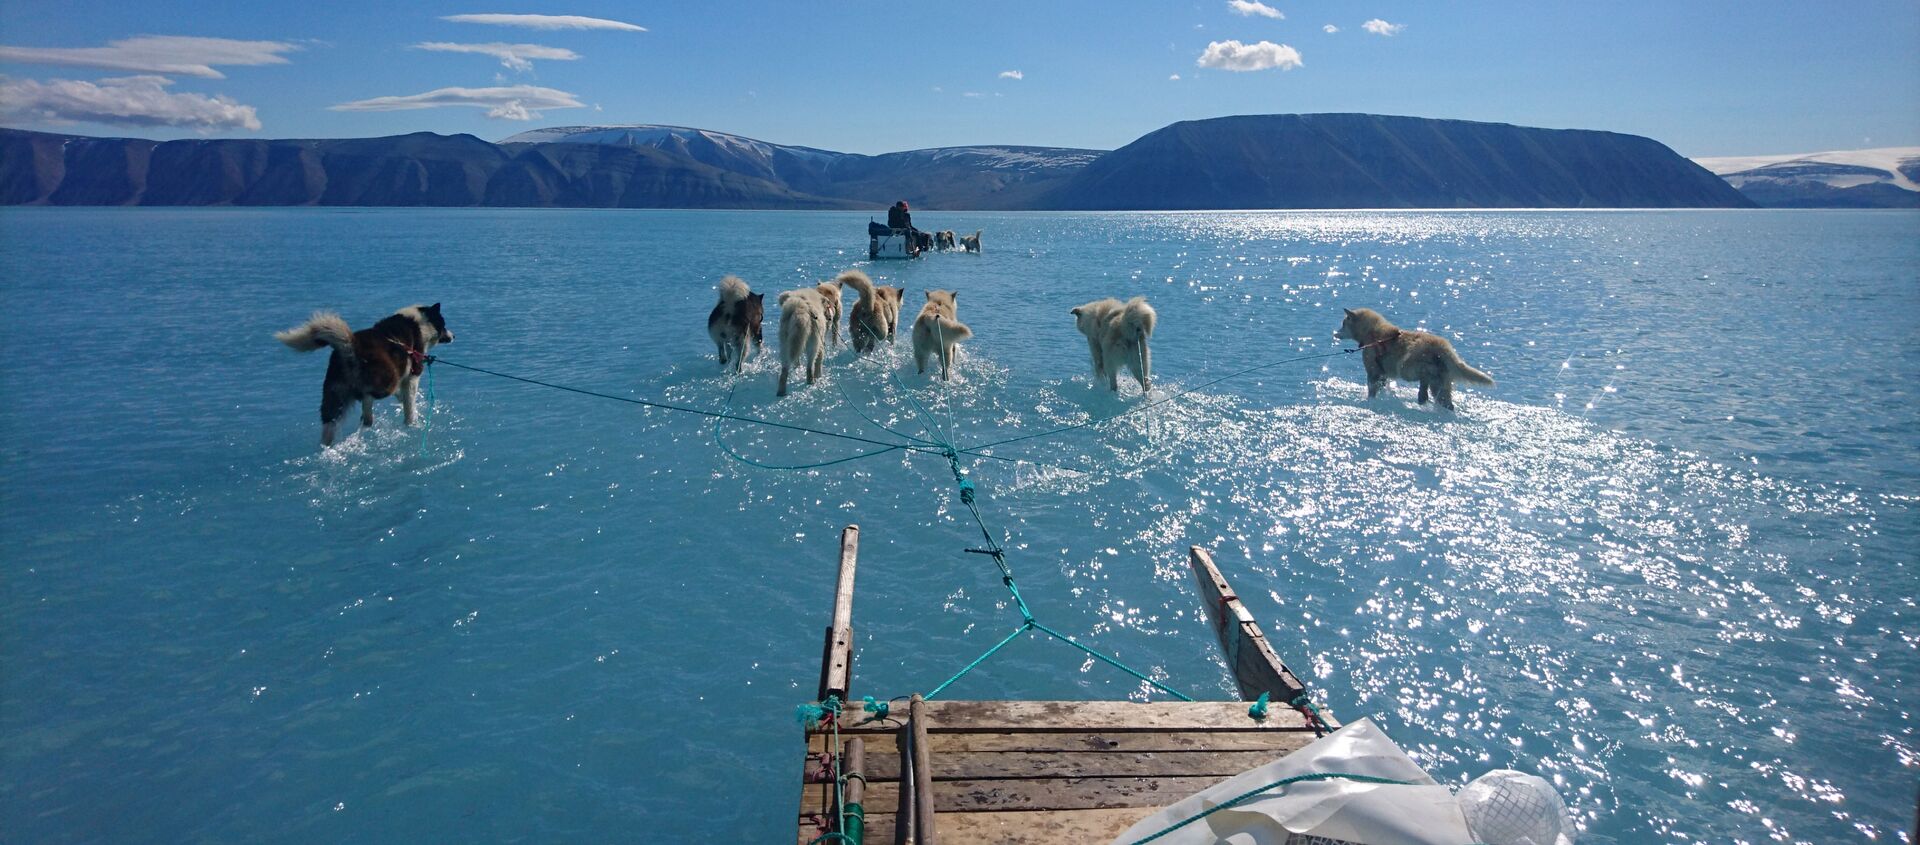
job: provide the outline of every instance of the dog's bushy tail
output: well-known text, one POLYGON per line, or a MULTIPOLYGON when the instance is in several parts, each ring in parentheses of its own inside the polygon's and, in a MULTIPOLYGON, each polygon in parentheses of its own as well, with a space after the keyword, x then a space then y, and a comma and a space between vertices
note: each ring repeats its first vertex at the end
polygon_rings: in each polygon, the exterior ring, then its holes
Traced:
POLYGON ((854 288, 858 293, 860 301, 871 304, 875 289, 873 283, 867 275, 857 270, 849 270, 840 274, 835 281, 845 286, 854 288))
POLYGON ((973 336, 970 328, 956 320, 944 317, 937 317, 936 319, 940 334, 944 339, 956 341, 968 339, 973 336))
POLYGON ((1487 386, 1493 386, 1496 382, 1490 375, 1471 366, 1464 362, 1457 353, 1449 349, 1449 357, 1448 366, 1460 381, 1487 386))
POLYGON ((732 304, 746 299, 750 294, 750 289, 745 281, 736 276, 728 275, 723 278, 717 286, 721 304, 732 304))
POLYGON ((338 314, 331 312, 316 312, 305 325, 276 333, 276 338, 293 349, 304 352, 330 347, 351 357, 353 353, 351 328, 338 314))
POLYGON ((1157 322, 1157 314, 1143 297, 1135 297, 1125 303, 1121 316, 1120 324, 1137 340, 1145 340, 1151 337, 1157 322))

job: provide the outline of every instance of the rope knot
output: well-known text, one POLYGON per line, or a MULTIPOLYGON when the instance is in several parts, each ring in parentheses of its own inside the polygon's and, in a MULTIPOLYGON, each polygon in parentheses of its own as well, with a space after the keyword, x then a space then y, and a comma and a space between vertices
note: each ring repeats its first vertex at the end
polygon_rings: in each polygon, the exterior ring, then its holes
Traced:
POLYGON ((1268 717, 1270 693, 1266 692, 1262 692, 1257 699, 1248 710, 1248 716, 1258 721, 1263 721, 1268 717))
POLYGON ((960 497, 963 503, 971 505, 976 501, 975 487, 971 481, 963 478, 959 482, 960 497))

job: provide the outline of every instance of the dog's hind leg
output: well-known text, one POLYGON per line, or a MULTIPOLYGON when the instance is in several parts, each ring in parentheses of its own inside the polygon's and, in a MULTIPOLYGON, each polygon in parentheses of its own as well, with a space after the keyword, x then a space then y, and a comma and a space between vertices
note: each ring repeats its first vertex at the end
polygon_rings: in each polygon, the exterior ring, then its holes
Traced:
POLYGON ((1435 382, 1434 389, 1434 396, 1438 404, 1450 411, 1455 411, 1451 382, 1442 379, 1435 382))
POLYGON ((320 411, 322 426, 321 442, 323 447, 332 446, 337 437, 339 424, 346 414, 350 398, 333 389, 323 389, 323 395, 320 411))
POLYGON ((1429 383, 1423 379, 1419 384, 1417 403, 1425 405, 1429 400, 1429 383))
POLYGON ((407 379, 403 379, 399 393, 403 409, 403 416, 406 425, 410 427, 418 424, 419 418, 417 407, 419 377, 410 375, 407 379))
POLYGON ((789 376, 791 367, 790 363, 784 361, 783 360, 776 393, 777 398, 787 396, 789 376))
POLYGON ((370 398, 363 398, 360 400, 362 409, 361 420, 361 424, 363 428, 370 428, 374 426, 374 401, 370 398))

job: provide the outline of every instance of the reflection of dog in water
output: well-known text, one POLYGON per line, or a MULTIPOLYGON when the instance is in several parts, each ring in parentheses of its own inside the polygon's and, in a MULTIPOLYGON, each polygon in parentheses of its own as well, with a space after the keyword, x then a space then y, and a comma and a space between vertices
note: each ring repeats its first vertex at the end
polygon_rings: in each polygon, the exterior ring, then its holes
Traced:
POLYGON ((339 423, 355 400, 362 404, 361 426, 373 426, 373 401, 398 393, 402 401, 405 423, 410 426, 418 422, 416 403, 419 376, 423 373, 428 351, 436 344, 453 342, 454 337, 443 321, 439 302, 429 306, 409 306, 357 333, 339 316, 330 312, 316 313, 307 324, 276 334, 276 338, 297 351, 313 351, 330 346, 332 351, 325 377, 321 408, 322 446, 334 444, 339 423))
POLYGON ((1454 410, 1453 385, 1455 381, 1492 386, 1495 382, 1491 376, 1466 364, 1444 338, 1427 332, 1400 329, 1371 309, 1346 309, 1337 338, 1354 340, 1361 345, 1363 361, 1368 381, 1368 399, 1374 398, 1389 379, 1419 383, 1418 403, 1425 404, 1430 396, 1443 407, 1454 410))
POLYGON ((918 373, 925 373, 928 356, 937 356, 942 380, 950 380, 950 368, 956 345, 959 341, 972 337, 971 329, 957 321, 957 294, 948 291, 935 290, 926 292, 927 301, 912 327, 913 352, 918 373))
POLYGON ((1095 378, 1105 378, 1111 390, 1118 391, 1118 371, 1123 365, 1132 372, 1144 392, 1150 389, 1150 371, 1151 357, 1149 343, 1158 315, 1141 296, 1124 302, 1111 298, 1096 301, 1071 309, 1079 330, 1087 337, 1095 378))

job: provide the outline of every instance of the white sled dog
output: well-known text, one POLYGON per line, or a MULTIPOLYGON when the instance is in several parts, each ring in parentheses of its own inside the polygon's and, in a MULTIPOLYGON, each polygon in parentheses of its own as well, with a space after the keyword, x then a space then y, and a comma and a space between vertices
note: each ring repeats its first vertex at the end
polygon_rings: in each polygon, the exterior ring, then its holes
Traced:
POLYGON ((917 373, 925 373, 928 356, 938 356, 942 381, 950 380, 950 370, 956 344, 972 336, 971 329, 957 321, 957 294, 950 291, 934 290, 926 292, 926 301, 912 328, 913 352, 917 373))
POLYGON ((840 345, 839 325, 843 309, 842 290, 843 281, 837 278, 831 281, 817 284, 815 288, 823 300, 824 313, 826 321, 828 342, 836 348, 840 345))
POLYGON ((893 343, 905 289, 893 286, 876 286, 862 271, 850 270, 841 274, 835 281, 853 289, 858 293, 859 299, 849 310, 849 333, 856 353, 864 353, 872 349, 883 339, 889 344, 893 343))
POLYGON ((1354 340, 1361 345, 1363 362, 1368 382, 1368 399, 1374 398, 1390 378, 1419 384, 1418 403, 1425 404, 1430 396, 1447 410, 1454 410, 1453 385, 1455 381, 1491 386, 1496 383, 1491 376, 1466 364, 1445 338, 1424 331, 1399 329, 1372 309, 1347 309, 1336 338, 1354 340))
POLYGON ((821 374, 824 358, 824 345, 828 329, 825 304, 818 290, 813 287, 782 292, 777 299, 781 312, 778 339, 781 357, 781 368, 776 396, 787 396, 790 371, 797 366, 802 368, 808 384, 814 384, 821 374))
POLYGON ((763 294, 752 293, 744 281, 734 276, 725 276, 717 286, 719 300, 709 314, 708 327, 710 337, 716 345, 718 358, 723 370, 740 371, 749 354, 749 342, 753 351, 758 351, 763 345, 763 294))
POLYGON ((1150 389, 1151 369, 1150 339, 1157 322, 1157 314, 1143 297, 1135 297, 1124 303, 1111 297, 1070 309, 1079 330, 1087 338, 1095 379, 1105 378, 1111 390, 1118 392, 1119 371, 1123 366, 1130 370, 1145 393, 1150 389))

